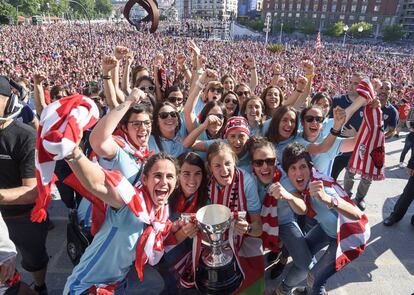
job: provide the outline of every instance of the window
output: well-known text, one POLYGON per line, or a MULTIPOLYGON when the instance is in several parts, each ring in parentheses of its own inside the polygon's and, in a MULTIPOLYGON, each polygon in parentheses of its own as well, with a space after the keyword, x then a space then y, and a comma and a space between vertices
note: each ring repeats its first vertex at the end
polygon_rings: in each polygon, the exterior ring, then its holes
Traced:
POLYGON ((354 15, 350 15, 349 18, 349 20, 354 20, 355 18, 355 16, 354 15))
POLYGON ((278 10, 278 5, 279 4, 275 3, 274 8, 274 10, 278 10))
POLYGON ((313 11, 317 11, 318 9, 318 3, 314 3, 313 7, 313 11))
POLYGON ((352 5, 351 8, 351 12, 355 12, 357 7, 357 5, 352 5))
POLYGON ((315 12, 312 16, 313 18, 317 18, 317 14, 315 12))
POLYGON ((292 17, 292 13, 288 13, 288 16, 289 18, 292 17))
POLYGON ((305 7, 305 11, 308 12, 309 10, 309 4, 306 4, 305 7))
POLYGON ((281 17, 284 17, 285 15, 285 13, 283 11, 281 14, 281 17))
POLYGON ((300 13, 296 13, 296 18, 300 18, 300 13))
POLYGON ((300 3, 296 5, 296 10, 300 11, 301 9, 301 4, 300 3))
POLYGON ((327 6, 325 3, 322 7, 322 11, 325 12, 327 11, 327 6))
POLYGON ((340 15, 339 19, 342 20, 346 19, 345 18, 345 16, 344 15, 340 15))
POLYGON ((337 5, 336 4, 332 4, 331 8, 331 12, 336 12, 337 5))
POLYGON ((375 22, 379 19, 378 18, 377 16, 373 16, 372 19, 373 22, 375 22))
POLYGON ((341 7, 341 12, 346 12, 346 4, 342 4, 341 7))
POLYGON ((364 21, 365 20, 365 16, 361 15, 360 17, 359 15, 359 19, 360 21, 364 21))
POLYGON ((365 14, 367 9, 367 5, 362 5, 361 8, 361 13, 365 14))
POLYGON ((285 10, 285 3, 284 3, 280 6, 282 6, 281 9, 284 10, 285 10))
POLYGON ((379 5, 375 5, 374 8, 374 12, 378 12, 380 10, 380 6, 379 5))
POLYGON ((292 11, 293 7, 293 4, 289 4, 289 11, 292 11))
POLYGON ((326 17, 326 15, 325 14, 321 14, 321 19, 325 19, 326 17))

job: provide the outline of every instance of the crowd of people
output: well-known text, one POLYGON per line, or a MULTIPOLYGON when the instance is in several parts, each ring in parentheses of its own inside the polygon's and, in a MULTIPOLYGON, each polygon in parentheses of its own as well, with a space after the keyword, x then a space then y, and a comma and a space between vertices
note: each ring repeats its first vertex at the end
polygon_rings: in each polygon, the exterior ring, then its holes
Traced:
MULTIPOLYGON (((363 46, 347 50, 330 46, 316 50, 311 43, 296 44, 279 53, 270 53, 262 43, 249 41, 235 42, 185 38, 141 33, 124 24, 101 23, 93 26, 92 45, 88 41, 89 27, 83 24, 58 24, 34 27, 1 27, 0 62, 0 183, 0 294, 47 294, 46 282, 48 258, 46 244, 49 222, 47 212, 53 184, 58 188, 61 199, 70 210, 67 238, 74 245, 68 253, 75 267, 64 285, 64 294, 124 294, 132 280, 137 284, 136 293, 159 289, 160 294, 197 294, 197 269, 193 258, 199 230, 195 222, 184 222, 180 214, 194 213, 207 204, 222 204, 233 212, 246 211, 248 217, 236 219, 233 224, 234 236, 227 237, 244 277, 237 293, 258 294, 264 293, 265 258, 273 264, 270 276, 273 280, 281 275, 290 256, 293 262, 274 294, 326 294, 325 285, 329 278, 363 253, 370 235, 364 200, 373 181, 384 178, 385 140, 394 137, 413 120, 410 110, 414 97, 414 59, 401 55, 385 55, 363 46), (22 268, 33 274, 34 290, 29 289, 21 280, 16 268, 16 248, 22 256, 22 268), (344 189, 335 181, 345 168, 344 189), (357 189, 353 191, 354 179, 358 173, 362 179, 357 189)), ((411 194, 414 163, 414 157, 409 162, 410 180, 392 215, 383 222, 390 226, 402 218, 413 199, 411 194)), ((407 140, 400 166, 413 143, 407 140)))

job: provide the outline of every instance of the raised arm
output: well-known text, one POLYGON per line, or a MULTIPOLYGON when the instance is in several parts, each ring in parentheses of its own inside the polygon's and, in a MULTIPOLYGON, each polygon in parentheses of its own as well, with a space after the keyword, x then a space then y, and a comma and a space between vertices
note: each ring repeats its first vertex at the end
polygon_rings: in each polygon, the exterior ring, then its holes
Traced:
POLYGON ((303 199, 291 193, 287 192, 284 188, 280 183, 281 182, 276 182, 271 185, 268 189, 269 194, 273 196, 275 199, 279 200, 283 200, 287 201, 294 212, 299 215, 303 215, 305 214, 307 210, 306 205, 303 199))
POLYGON ((125 56, 125 63, 123 69, 123 74, 121 84, 121 90, 126 93, 129 94, 130 94, 131 90, 130 83, 130 74, 131 66, 133 62, 134 57, 132 51, 129 51, 125 56))
POLYGON ((125 95, 119 87, 119 79, 120 63, 124 58, 129 51, 130 50, 126 47, 122 46, 116 46, 114 53, 114 55, 118 62, 117 62, 116 66, 111 72, 112 81, 114 85, 118 103, 122 103, 125 99, 125 95))
POLYGON ((193 112, 197 102, 197 100, 201 92, 204 88, 207 83, 217 79, 218 75, 216 71, 207 69, 201 76, 197 81, 197 82, 193 84, 190 90, 189 96, 184 107, 184 112, 186 127, 188 132, 192 132, 196 127, 196 116, 193 112))
POLYGON ((339 136, 340 135, 342 127, 343 126, 345 122, 346 114, 345 110, 344 110, 338 106, 334 109, 333 114, 334 112, 334 124, 332 129, 333 129, 328 136, 326 136, 323 142, 318 144, 313 143, 309 145, 308 144, 307 150, 310 154, 314 154, 323 153, 329 150, 334 143, 338 135, 339 136))
POLYGON ((184 53, 180 53, 178 54, 177 54, 176 58, 177 66, 178 64, 177 70, 182 72, 183 73, 186 80, 190 83, 191 83, 192 78, 192 74, 190 70, 188 68, 185 63, 186 61, 186 57, 184 53))
POLYGON ((115 69, 118 62, 114 56, 106 56, 103 58, 102 65, 102 77, 104 86, 104 90, 106 101, 107 104, 110 110, 111 110, 118 106, 119 104, 116 95, 115 87, 114 86, 111 75, 112 70, 115 69))
POLYGON ((45 100, 44 91, 42 84, 43 82, 46 78, 44 74, 37 72, 35 72, 33 77, 34 81, 34 93, 35 107, 37 115, 40 117, 41 114, 43 110, 47 105, 45 100))
POLYGON ((118 124, 130 107, 138 103, 145 98, 145 93, 135 87, 131 92, 131 93, 124 102, 108 113, 101 119, 97 123, 90 135, 89 141, 94 151, 100 156, 108 159, 112 159, 116 154, 117 145, 112 136, 112 134, 116 128, 118 124))
POLYGON ((158 73, 160 69, 161 69, 164 62, 164 55, 160 52, 158 52, 154 58, 153 63, 153 71, 154 75, 155 91, 156 101, 159 102, 161 102, 163 98, 163 96, 161 88, 161 80, 160 82, 158 73))
POLYGON ((245 61, 246 66, 247 66, 250 71, 250 77, 249 86, 251 90, 252 93, 254 93, 256 88, 258 85, 258 77, 256 67, 255 57, 247 57, 245 61))
POLYGON ((200 141, 197 140, 201 133, 206 130, 208 129, 209 125, 216 124, 222 124, 221 119, 214 115, 209 115, 203 123, 201 124, 186 136, 186 137, 183 141, 183 146, 187 148, 193 148, 194 150, 206 152, 208 147, 206 146, 205 142, 200 140, 200 141))

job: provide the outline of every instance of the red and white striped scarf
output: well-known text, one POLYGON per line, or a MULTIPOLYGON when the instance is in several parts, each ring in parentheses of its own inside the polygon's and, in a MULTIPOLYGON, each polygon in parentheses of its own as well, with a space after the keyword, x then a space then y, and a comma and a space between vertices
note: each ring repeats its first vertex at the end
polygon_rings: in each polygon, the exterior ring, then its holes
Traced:
MULTIPOLYGON (((277 209, 277 205, 278 201, 272 196, 267 191, 263 201, 261 213, 262 227, 263 231, 261 236, 264 248, 269 249, 273 252, 279 252, 280 248, 279 241, 279 231, 277 209)), ((281 174, 277 167, 275 170, 272 182, 273 183, 280 181, 281 174)))
POLYGON ((90 99, 81 95, 78 94, 63 98, 48 105, 41 114, 36 145, 35 161, 36 171, 36 175, 38 190, 38 194, 31 218, 35 222, 41 222, 45 220, 47 215, 47 208, 51 200, 51 187, 56 179, 54 172, 56 161, 64 158, 70 154, 77 145, 80 139, 80 132, 93 126, 99 117, 99 112, 95 103, 90 99))
POLYGON ((212 177, 209 186, 209 197, 212 204, 219 204, 227 206, 232 212, 237 211, 247 211, 247 207, 246 200, 244 193, 244 180, 243 173, 237 168, 235 168, 234 177, 233 175, 232 183, 220 189, 214 177, 212 177))
POLYGON ((119 129, 113 133, 113 138, 118 145, 126 152, 132 155, 136 158, 138 162, 142 163, 146 161, 146 159, 152 155, 154 153, 149 151, 148 146, 143 150, 135 145, 129 138, 127 134, 121 130, 119 129))
POLYGON ((165 252, 173 248, 177 243, 174 234, 170 231, 172 224, 168 218, 169 214, 168 204, 164 204, 157 212, 155 209, 153 203, 144 186, 135 187, 130 184, 126 178, 121 175, 118 171, 105 171, 106 183, 115 190, 117 191, 132 212, 136 215, 139 220, 147 225, 140 237, 136 249, 135 265, 139 279, 142 281, 143 277, 144 266, 147 262, 151 265, 156 265, 160 260, 165 252))
MULTIPOLYGON (((355 149, 349 162, 349 166, 348 168, 350 172, 360 174, 362 178, 373 180, 382 180, 385 178, 384 173, 385 149, 385 138, 383 129, 382 112, 380 107, 373 108, 368 105, 364 107, 363 116, 363 121, 360 128, 355 149)), ((365 79, 358 85, 357 91, 359 95, 365 98, 370 102, 375 98, 375 95, 373 87, 369 80, 365 79)))
MULTIPOLYGON (((338 216, 337 229, 337 242, 338 246, 336 252, 336 264, 335 262, 336 271, 338 271, 347 264, 358 257, 364 252, 370 236, 370 227, 368 223, 368 219, 366 215, 362 213, 362 217, 356 221, 348 218, 338 211, 337 212, 338 216)), ((315 169, 312 169, 311 181, 323 181, 324 186, 327 187, 333 188, 339 197, 351 204, 356 208, 356 206, 344 190, 334 179, 319 172, 315 169)), ((312 207, 311 197, 308 190, 307 190, 302 193, 305 199, 308 210, 307 215, 312 218, 317 214, 312 207)))

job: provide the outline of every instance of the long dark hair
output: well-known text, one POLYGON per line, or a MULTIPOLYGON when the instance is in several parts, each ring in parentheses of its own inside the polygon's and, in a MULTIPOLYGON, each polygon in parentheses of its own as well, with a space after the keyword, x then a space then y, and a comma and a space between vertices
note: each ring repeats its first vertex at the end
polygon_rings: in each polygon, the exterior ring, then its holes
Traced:
POLYGON ((158 160, 167 160, 171 161, 174 165, 175 169, 175 174, 178 175, 178 170, 179 170, 178 166, 177 161, 174 157, 163 152, 160 152, 149 157, 146 162, 143 171, 143 175, 147 176, 148 177, 150 171, 155 164, 158 160))
POLYGON ((159 119, 159 114, 161 109, 165 106, 169 106, 173 108, 173 109, 177 114, 177 119, 178 123, 176 128, 175 131, 175 135, 180 130, 181 126, 181 120, 178 112, 177 111, 175 106, 169 102, 165 101, 163 102, 159 102, 156 106, 154 110, 154 118, 153 123, 152 134, 154 137, 156 143, 160 151, 164 151, 162 146, 160 137, 162 136, 158 121, 159 119))
MULTIPOLYGON (((225 105, 225 98, 229 95, 231 94, 234 95, 237 101, 236 107, 234 111, 232 116, 237 116, 239 113, 240 107, 240 103, 238 97, 238 96, 234 91, 230 90, 231 91, 226 92, 222 97, 220 101, 225 105)), ((225 114, 228 119, 229 115, 229 114, 225 113, 227 114, 225 114)))
MULTIPOLYGON (((220 107, 224 116, 224 119, 223 124, 220 130, 219 129, 218 137, 216 138, 220 138, 222 134, 224 128, 226 124, 226 113, 225 108, 222 102, 218 101, 211 101, 207 103, 202 110, 199 116, 199 123, 202 124, 207 118, 208 114, 212 108, 216 107, 216 106, 220 107)), ((206 130, 206 131, 208 135, 208 130, 206 130)))
POLYGON ((142 113, 150 115, 149 116, 150 120, 152 120, 152 114, 150 109, 148 105, 146 104, 136 104, 129 108, 127 112, 125 114, 120 121, 120 126, 122 126, 127 129, 127 125, 130 118, 132 114, 138 114, 142 113))
POLYGON ((269 111, 267 106, 266 103, 266 96, 268 92, 272 89, 275 89, 279 91, 279 102, 278 107, 281 106, 284 99, 283 91, 278 87, 276 86, 270 85, 272 86, 269 86, 264 90, 260 96, 260 97, 263 102, 265 109, 263 110, 266 115, 272 115, 269 111))
MULTIPOLYGON (((200 168, 202 172, 202 180, 200 185, 197 191, 198 195, 196 208, 198 209, 205 205, 207 202, 208 197, 207 192, 207 173, 205 167, 204 162, 201 157, 197 154, 193 152, 182 153, 177 159, 179 168, 181 171, 181 168, 185 163, 196 166, 200 168)), ((169 201, 171 212, 176 212, 176 206, 177 208, 178 201, 183 192, 180 184, 174 191, 170 197, 169 201)))
POLYGON ((290 111, 294 112, 296 117, 295 122, 295 127, 293 131, 291 136, 295 137, 297 134, 298 127, 299 121, 297 112, 293 107, 284 105, 279 107, 278 107, 275 111, 272 117, 268 131, 266 135, 270 142, 274 143, 278 143, 282 140, 279 131, 279 127, 281 120, 286 113, 290 111))

